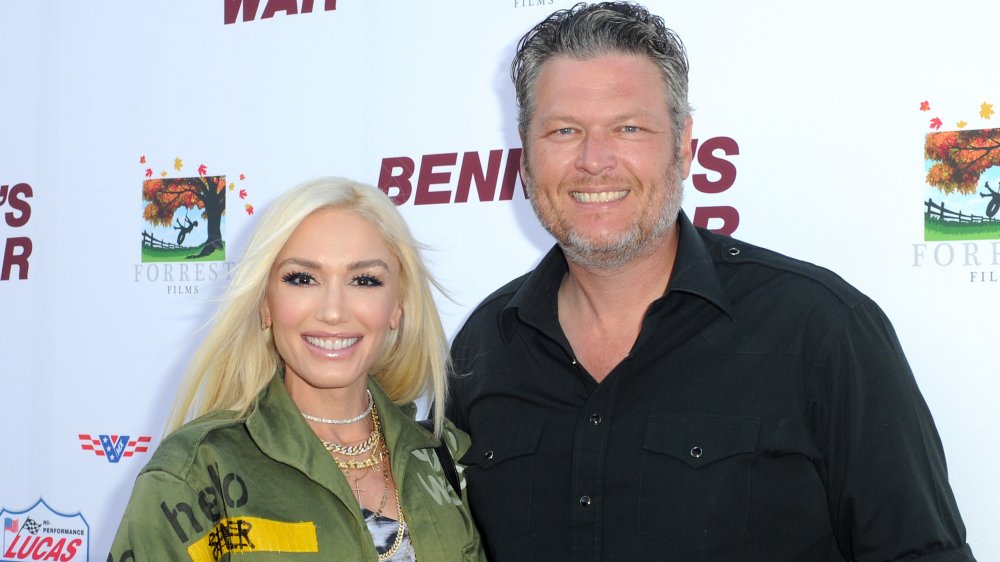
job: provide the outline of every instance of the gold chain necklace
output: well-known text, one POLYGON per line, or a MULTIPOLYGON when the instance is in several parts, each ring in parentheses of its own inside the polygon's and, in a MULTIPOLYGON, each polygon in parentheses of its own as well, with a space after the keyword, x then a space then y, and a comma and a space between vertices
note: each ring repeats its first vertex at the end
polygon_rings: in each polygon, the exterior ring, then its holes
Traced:
MULTIPOLYGON (((336 451, 324 445, 330 453, 339 468, 349 474, 351 470, 357 470, 361 469, 372 468, 377 471, 383 460, 385 456, 385 448, 378 445, 384 443, 380 421, 376 411, 374 408, 371 413, 372 423, 372 436, 368 439, 373 441, 372 446, 367 448, 371 453, 369 457, 363 460, 356 460, 352 459, 344 460, 338 459, 334 454, 336 451)), ((358 451, 353 454, 354 457, 366 451, 358 451)), ((346 456, 353 456, 346 453, 340 453, 346 456)))
POLYGON ((391 548, 384 553, 378 556, 378 560, 381 562, 391 559, 399 549, 402 543, 407 526, 404 518, 403 511, 401 506, 398 487, 394 486, 396 504, 399 518, 397 524, 398 526, 395 540, 391 548))
POLYGON ((328 452, 341 454, 347 456, 356 456, 369 451, 378 442, 379 436, 373 427, 371 434, 362 442, 358 444, 348 446, 333 442, 323 441, 324 446, 328 452))
MULTIPOLYGON (((375 472, 382 472, 384 485, 382 498, 378 510, 374 513, 375 517, 381 517, 384 509, 390 484, 391 459, 385 442, 382 428, 376 408, 372 407, 371 414, 373 428, 371 436, 362 443, 354 446, 346 446, 334 443, 323 442, 324 446, 331 455, 340 470, 344 473, 345 477, 350 478, 351 471, 370 468, 375 472), (346 460, 341 460, 336 457, 335 453, 347 456, 356 456, 371 450, 371 455, 366 459, 358 461, 352 459, 346 460)), ((398 486, 392 485, 398 514, 397 529, 395 539, 391 547, 384 553, 378 555, 378 561, 383 562, 391 559, 401 547, 407 527, 401 503, 398 486)), ((359 505, 361 501, 359 482, 364 476, 354 479, 359 505)))
MULTIPOLYGON (((398 485, 393 486, 398 516, 396 537, 392 546, 385 553, 378 555, 378 561, 383 562, 389 560, 394 556, 401 546, 407 528, 401 504, 398 485)), ((384 440, 381 443, 382 447, 386 449, 385 453, 386 465, 382 470, 386 489, 389 485, 389 474, 391 467, 391 461, 384 440)), ((379 513, 375 515, 381 514, 382 509, 380 505, 379 513)))

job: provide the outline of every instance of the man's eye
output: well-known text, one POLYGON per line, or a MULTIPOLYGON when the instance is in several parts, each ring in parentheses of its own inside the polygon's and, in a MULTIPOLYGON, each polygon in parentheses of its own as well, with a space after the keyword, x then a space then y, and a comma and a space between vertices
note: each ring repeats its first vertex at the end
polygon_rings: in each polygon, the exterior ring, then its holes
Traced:
POLYGON ((358 286, 367 287, 380 287, 384 285, 384 284, 381 280, 374 276, 369 274, 363 274, 357 276, 353 278, 352 283, 358 286))
POLYGON ((315 280, 311 275, 300 272, 290 272, 282 276, 282 281, 293 286, 303 286, 313 284, 315 280))
POLYGON ((574 129, 570 128, 561 128, 554 131, 558 135, 569 135, 575 133, 574 129))
POLYGON ((621 130, 624 132, 629 133, 635 133, 641 131, 640 127, 636 126, 623 126, 621 130))

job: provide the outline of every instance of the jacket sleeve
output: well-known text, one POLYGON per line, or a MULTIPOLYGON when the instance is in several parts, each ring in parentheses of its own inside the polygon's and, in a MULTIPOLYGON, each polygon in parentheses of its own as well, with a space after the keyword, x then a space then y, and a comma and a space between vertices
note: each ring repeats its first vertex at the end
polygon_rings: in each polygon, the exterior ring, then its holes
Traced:
POLYGON ((167 560, 177 561, 192 560, 187 547, 209 532, 202 524, 206 522, 198 495, 187 482, 164 471, 153 470, 141 473, 137 479, 123 517, 113 541, 108 561, 113 562, 149 562, 167 560))
POLYGON ((929 409, 919 390, 891 324, 874 302, 867 300, 858 305, 830 331, 812 372, 814 433, 824 456, 818 466, 827 484, 828 504, 840 549, 846 559, 861 562, 916 560, 940 562, 965 562, 975 560, 966 541, 966 531, 949 483, 943 448, 929 409))
POLYGON ((469 521, 470 531, 474 539, 472 549, 464 553, 466 560, 474 560, 483 562, 487 560, 481 538, 472 516, 469 504, 466 480, 464 474, 464 466, 458 463, 457 459, 461 458, 471 446, 471 440, 467 434, 453 425, 450 421, 446 420, 443 437, 452 455, 458 475, 461 492, 461 509, 465 518, 469 521))

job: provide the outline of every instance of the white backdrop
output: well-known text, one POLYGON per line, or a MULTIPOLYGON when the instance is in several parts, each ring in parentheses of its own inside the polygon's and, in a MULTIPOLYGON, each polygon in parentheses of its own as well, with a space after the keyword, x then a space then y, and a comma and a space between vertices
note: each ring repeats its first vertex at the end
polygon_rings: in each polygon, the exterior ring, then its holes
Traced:
MULTIPOLYGON (((341 175, 377 184, 385 159, 412 159, 411 197, 400 207, 418 238, 430 246, 426 258, 454 300, 438 299, 449 336, 484 295, 532 266, 553 241, 537 225, 518 182, 510 200, 478 196, 475 181, 466 202, 455 202, 461 168, 501 150, 500 181, 511 150, 519 148, 507 67, 517 39, 538 20, 571 0, 480 0, 474 3, 431 0, 259 0, 189 0, 169 2, 3 2, 0 8, 0 187, 0 274, 0 516, 25 522, 41 498, 56 517, 75 516, 88 541, 72 560, 104 560, 135 475, 156 445, 181 372, 254 220, 245 205, 260 209, 284 189, 318 175, 341 175), (147 178, 198 177, 200 166, 231 183, 222 230, 228 253, 223 263, 143 263, 140 232, 153 229, 143 218, 142 185, 147 178), (109 437, 113 453, 99 456, 80 435, 109 437), (117 457, 113 445, 129 435, 131 456, 117 457), (446 202, 416 205, 421 188, 446 202)), ((1000 102, 1000 41, 995 40, 1000 3, 845 2, 807 7, 799 2, 648 2, 681 35, 689 49, 698 156, 694 171, 720 193, 704 193, 687 181, 684 208, 731 207, 740 217, 733 236, 832 268, 879 302, 893 321, 945 442, 951 478, 978 559, 1000 560, 1000 491, 991 470, 1000 463, 996 318, 1000 312, 1000 234, 980 240, 924 241, 923 201, 940 196, 925 183, 924 138, 937 117, 943 130, 990 129, 999 118, 985 106, 1000 102)), ((188 236, 204 240, 207 231, 198 211, 188 211, 201 225, 188 236)), ((982 215, 988 200, 975 194, 964 199, 982 215)), ((15 535, 3 532, 4 550, 15 535)))

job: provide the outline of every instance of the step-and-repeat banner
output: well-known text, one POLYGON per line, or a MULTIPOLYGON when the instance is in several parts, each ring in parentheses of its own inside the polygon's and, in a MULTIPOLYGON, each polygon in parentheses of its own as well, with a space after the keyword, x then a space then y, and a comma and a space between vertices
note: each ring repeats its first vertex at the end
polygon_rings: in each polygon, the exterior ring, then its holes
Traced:
MULTIPOLYGON (((191 0, 167 2, 5 2, 0 9, 0 518, 4 525, 1 559, 104 560, 137 472, 157 445, 180 376, 261 209, 288 187, 319 175, 340 175, 379 185, 393 197, 427 250, 426 258, 452 298, 438 298, 446 329, 453 336, 472 308, 493 289, 530 268, 553 242, 535 221, 516 171, 520 150, 508 67, 515 43, 534 23, 572 0, 191 0), (9 541, 27 524, 24 545, 9 541), (199 253, 206 241, 223 250, 199 253)), ((1000 489, 993 471, 1000 463, 1000 330, 1000 114, 999 40, 1000 4, 984 2, 921 3, 677 2, 650 0, 647 5, 679 32, 689 48, 696 145, 692 176, 686 183, 684 209, 699 224, 833 269, 876 300, 893 321, 945 443, 951 480, 979 559, 1000 561, 1000 489)))

